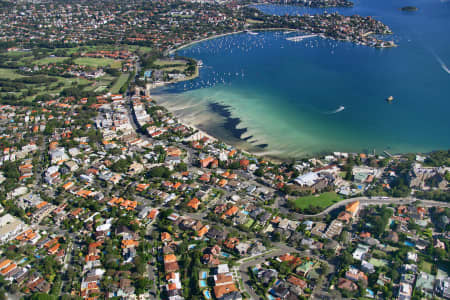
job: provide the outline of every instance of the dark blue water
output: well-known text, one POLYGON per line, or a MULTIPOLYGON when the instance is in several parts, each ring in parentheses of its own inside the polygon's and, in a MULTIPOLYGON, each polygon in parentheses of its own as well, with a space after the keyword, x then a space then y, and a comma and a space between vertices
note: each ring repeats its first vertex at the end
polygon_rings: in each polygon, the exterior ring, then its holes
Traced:
POLYGON ((359 151, 422 152, 450 147, 450 75, 446 69, 450 66, 450 3, 437 0, 369 1, 357 1, 352 9, 311 9, 298 7, 266 5, 258 7, 264 12, 278 15, 330 12, 336 11, 346 15, 359 14, 365 16, 372 16, 388 25, 395 34, 386 38, 395 41, 400 47, 382 50, 316 37, 296 43, 285 40, 289 35, 278 32, 264 32, 255 36, 244 33, 206 41, 179 51, 180 55, 193 57, 204 62, 199 78, 189 83, 178 84, 168 88, 172 101, 201 104, 216 102, 229 106, 233 116, 241 119, 239 127, 248 129, 245 135, 255 144, 268 144, 267 151, 279 156, 298 156, 325 151, 359 151), (418 12, 403 12, 398 9, 406 4, 419 7, 418 12), (396 98, 390 105, 384 100, 391 95, 396 98))

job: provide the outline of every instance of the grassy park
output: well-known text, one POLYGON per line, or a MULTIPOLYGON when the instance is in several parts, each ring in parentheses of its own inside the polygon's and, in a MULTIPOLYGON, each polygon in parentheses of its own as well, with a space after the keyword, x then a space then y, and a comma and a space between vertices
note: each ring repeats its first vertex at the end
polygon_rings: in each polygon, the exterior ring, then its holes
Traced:
POLYGON ((335 193, 336 192, 327 192, 317 195, 313 195, 296 198, 297 199, 292 200, 296 208, 303 209, 309 208, 311 206, 325 208, 329 206, 342 200, 343 198, 335 193))
MULTIPOLYGON (((75 88, 81 91, 87 92, 102 93, 107 92, 118 93, 120 89, 128 80, 129 73, 121 73, 122 61, 110 58, 78 57, 73 55, 78 53, 82 53, 103 50, 111 51, 122 50, 127 50, 133 52, 146 53, 153 50, 148 47, 144 47, 133 45, 95 45, 93 46, 83 46, 71 48, 41 49, 37 51, 35 49, 24 51, 11 51, 0 54, 3 65, 0 69, 0 97, 6 101, 33 101, 36 97, 47 95, 54 97, 64 90, 70 88, 75 88), (31 72, 20 70, 22 68, 31 68, 37 65, 45 65, 63 62, 72 58, 74 64, 87 66, 94 68, 110 68, 115 69, 120 72, 114 73, 107 72, 104 76, 88 79, 65 76, 58 73, 46 73, 45 71, 31 72)), ((183 71, 186 67, 187 62, 183 60, 172 61, 159 60, 162 69, 165 65, 169 69, 183 71)))
POLYGON ((186 66, 187 64, 188 63, 184 60, 170 60, 164 59, 166 60, 158 59, 153 63, 156 65, 161 67, 177 65, 178 66, 186 66))
POLYGON ((421 261, 419 265, 419 268, 420 270, 430 274, 432 271, 432 264, 430 262, 422 261, 421 261))
POLYGON ((120 68, 121 66, 121 61, 108 58, 99 58, 83 57, 79 57, 81 58, 76 58, 74 61, 76 64, 81 65, 98 68, 99 67, 106 67, 108 66, 112 68, 120 68))
POLYGON ((1 68, 0 69, 0 78, 3 79, 8 79, 13 80, 15 79, 24 77, 24 76, 17 73, 15 69, 1 68))
POLYGON ((125 74, 121 74, 119 78, 114 82, 114 84, 111 89, 111 93, 115 94, 119 92, 120 89, 125 83, 128 79, 129 75, 128 73, 123 73, 125 74))
POLYGON ((69 58, 67 57, 62 57, 51 56, 37 60, 34 61, 34 64, 41 65, 45 65, 53 63, 58 63, 62 62, 67 59, 69 58))

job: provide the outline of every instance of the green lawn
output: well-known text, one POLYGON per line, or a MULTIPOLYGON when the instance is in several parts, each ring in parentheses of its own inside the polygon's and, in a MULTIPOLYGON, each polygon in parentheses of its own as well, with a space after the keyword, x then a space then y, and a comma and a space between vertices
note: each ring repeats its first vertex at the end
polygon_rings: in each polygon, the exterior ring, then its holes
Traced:
POLYGON ((376 267, 382 267, 387 265, 387 261, 382 259, 371 258, 369 261, 369 263, 370 263, 376 267))
POLYGON ((31 55, 31 52, 17 51, 10 51, 12 52, 7 52, 2 54, 12 57, 16 57, 27 56, 31 55))
POLYGON ((121 66, 121 61, 108 58, 97 58, 85 57, 81 57, 74 60, 75 64, 93 67, 97 68, 98 67, 104 67, 109 66, 112 68, 120 68, 121 66))
POLYGON ((186 67, 184 66, 178 66, 174 67, 171 67, 165 68, 162 70, 169 72, 169 73, 174 71, 178 71, 181 72, 185 71, 186 67))
MULTIPOLYGON (((48 93, 53 94, 59 93, 61 91, 65 88, 72 86, 72 82, 76 82, 79 84, 86 84, 91 81, 81 78, 69 78, 54 76, 51 77, 57 79, 57 82, 52 83, 47 86, 42 86, 35 84, 27 84, 27 87, 32 88, 38 91, 35 95, 26 97, 25 101, 26 100, 33 100, 36 95, 44 94, 48 93), (57 88, 57 84, 62 82, 65 85, 57 88)), ((25 77, 25 76, 18 74, 15 69, 0 68, 0 78, 15 79, 25 77)), ((23 90, 17 91, 16 95, 20 96, 20 93, 24 91, 23 90)))
POLYGON ((36 94, 31 96, 26 97, 25 100, 28 101, 32 101, 36 96, 46 94, 56 95, 58 94, 64 89, 72 86, 72 82, 76 82, 78 84, 86 84, 90 82, 89 80, 82 78, 70 78, 58 77, 56 76, 52 78, 57 78, 58 82, 53 83, 48 86, 48 88, 44 87, 40 87, 36 89, 40 91, 36 94), (57 87, 57 86, 61 81, 64 85, 65 86, 57 87))
POLYGON ((377 255, 380 257, 385 258, 387 257, 387 254, 384 252, 380 250, 374 249, 372 252, 372 254, 377 255))
POLYGON ((69 57, 47 57, 45 58, 33 61, 35 63, 33 64, 44 65, 52 63, 56 63, 61 62, 67 59, 69 57))
POLYGON ((249 228, 253 225, 254 221, 254 220, 250 218, 244 225, 246 228, 249 228))
POLYGON ((81 52, 85 52, 89 51, 90 52, 102 50, 108 51, 123 50, 127 50, 131 52, 133 52, 138 49, 143 52, 149 52, 153 49, 152 48, 143 46, 131 45, 123 45, 119 47, 111 45, 97 45, 93 46, 85 46, 70 48, 64 48, 63 50, 67 51, 68 55, 75 53, 81 52))
POLYGON ((17 73, 15 69, 1 68, 0 69, 0 78, 10 79, 14 79, 24 77, 24 76, 17 73))
POLYGON ((432 264, 428 262, 424 261, 421 261, 419 265, 419 268, 420 270, 425 272, 431 274, 432 270, 432 264))
POLYGON ((125 73, 121 74, 119 78, 118 78, 114 84, 111 89, 111 93, 115 94, 119 92, 120 89, 125 83, 128 79, 129 75, 128 73, 125 73))
POLYGON ((154 64, 159 66, 176 65, 180 65, 184 66, 188 63, 184 60, 165 60, 157 59, 154 63, 154 64))
POLYGON ((311 206, 318 206, 324 208, 325 208, 333 204, 338 202, 343 199, 342 197, 338 195, 334 192, 327 192, 319 195, 314 195, 302 197, 292 200, 297 208, 303 209, 307 208, 311 206))
POLYGON ((256 232, 255 233, 260 231, 262 228, 262 226, 261 225, 257 223, 258 224, 253 225, 252 230, 252 232, 256 232))

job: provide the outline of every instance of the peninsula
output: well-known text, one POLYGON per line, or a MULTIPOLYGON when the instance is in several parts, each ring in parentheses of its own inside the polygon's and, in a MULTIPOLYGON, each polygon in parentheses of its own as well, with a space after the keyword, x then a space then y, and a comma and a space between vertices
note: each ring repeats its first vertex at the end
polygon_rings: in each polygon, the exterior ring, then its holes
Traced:
MULTIPOLYGON (((207 2, 200 5, 187 1, 174 1, 169 5, 161 1, 142 1, 138 0, 110 2, 105 0, 93 2, 77 1, 67 9, 64 1, 53 1, 52 8, 28 2, 20 4, 22 13, 18 14, 19 6, 11 2, 1 2, 2 8, 0 26, 0 39, 4 48, 16 45, 29 49, 36 46, 53 48, 58 47, 72 47, 105 43, 132 44, 151 47, 156 51, 164 52, 194 41, 221 34, 261 28, 283 28, 300 30, 306 33, 321 33, 325 36, 376 47, 393 45, 371 36, 373 34, 391 34, 388 26, 370 17, 353 16, 348 18, 338 14, 325 14, 309 16, 271 16, 263 13, 251 5, 242 5, 238 2, 223 3, 207 2), (247 22, 252 19, 258 22, 247 22), (97 15, 98 10, 103 12, 97 15)), ((350 6, 349 2, 342 0, 297 2, 313 5, 350 6)))
POLYGON ((350 1, 346 0, 316 0, 312 1, 302 0, 268 0, 267 3, 275 4, 290 5, 295 5, 316 8, 341 7, 353 7, 354 3, 350 1))

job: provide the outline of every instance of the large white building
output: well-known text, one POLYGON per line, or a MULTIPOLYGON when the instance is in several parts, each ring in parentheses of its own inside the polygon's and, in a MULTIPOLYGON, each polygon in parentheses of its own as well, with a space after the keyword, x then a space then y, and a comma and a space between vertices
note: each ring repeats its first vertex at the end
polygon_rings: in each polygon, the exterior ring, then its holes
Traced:
POLYGON ((3 243, 8 241, 12 239, 27 228, 27 225, 19 219, 9 214, 7 214, 1 217, 0 218, 0 243, 3 243))
POLYGON ((309 172, 296 178, 294 181, 301 186, 305 186, 310 187, 314 185, 319 178, 319 177, 318 173, 313 172, 309 172))

